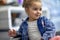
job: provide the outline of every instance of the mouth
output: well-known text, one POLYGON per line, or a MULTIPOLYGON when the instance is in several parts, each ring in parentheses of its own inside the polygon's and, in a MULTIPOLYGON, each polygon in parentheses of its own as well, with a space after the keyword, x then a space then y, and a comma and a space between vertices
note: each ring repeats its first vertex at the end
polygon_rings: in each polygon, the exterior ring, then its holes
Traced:
POLYGON ((36 14, 36 17, 40 16, 42 14, 36 14))
POLYGON ((41 15, 36 15, 34 16, 39 17, 41 15))

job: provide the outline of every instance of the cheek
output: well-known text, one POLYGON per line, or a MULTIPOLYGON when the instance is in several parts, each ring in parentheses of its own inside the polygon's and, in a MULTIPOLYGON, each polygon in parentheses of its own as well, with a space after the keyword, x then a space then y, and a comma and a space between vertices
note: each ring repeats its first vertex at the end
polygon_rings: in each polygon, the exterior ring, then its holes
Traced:
POLYGON ((32 12, 28 12, 27 14, 28 16, 32 16, 34 14, 32 12))
POLYGON ((40 13, 42 16, 42 11, 40 13))
POLYGON ((37 12, 35 11, 33 11, 32 14, 37 14, 37 12))
POLYGON ((36 14, 36 11, 31 11, 33 10, 29 11, 28 15, 29 14, 31 16, 36 14))
POLYGON ((37 11, 33 11, 33 13, 37 13, 37 11))

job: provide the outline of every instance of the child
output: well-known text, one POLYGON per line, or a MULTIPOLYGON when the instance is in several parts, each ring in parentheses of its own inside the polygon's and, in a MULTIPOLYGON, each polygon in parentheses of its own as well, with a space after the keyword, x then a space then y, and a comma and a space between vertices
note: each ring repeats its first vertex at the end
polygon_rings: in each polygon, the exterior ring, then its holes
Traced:
POLYGON ((24 0, 23 4, 23 8, 24 7, 26 12, 28 16, 28 18, 22 23, 18 32, 17 33, 14 29, 13 31, 9 30, 9 36, 16 37, 20 37, 21 39, 22 40, 43 40, 41 39, 45 40, 49 40, 52 36, 53 38, 55 34, 55 28, 52 22, 45 17, 41 17, 42 11, 42 5, 41 0, 24 0))

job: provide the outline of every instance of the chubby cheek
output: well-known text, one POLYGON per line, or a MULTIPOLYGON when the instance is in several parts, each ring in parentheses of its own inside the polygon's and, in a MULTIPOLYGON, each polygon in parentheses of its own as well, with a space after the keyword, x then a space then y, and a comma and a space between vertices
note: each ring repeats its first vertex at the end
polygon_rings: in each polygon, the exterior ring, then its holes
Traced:
POLYGON ((42 11, 39 12, 41 16, 42 12, 42 11))
POLYGON ((39 17, 41 16, 42 12, 39 12, 39 13, 35 11, 34 13, 33 11, 34 16, 39 17))
POLYGON ((38 19, 40 16, 41 15, 33 14, 30 16, 34 19, 38 19))

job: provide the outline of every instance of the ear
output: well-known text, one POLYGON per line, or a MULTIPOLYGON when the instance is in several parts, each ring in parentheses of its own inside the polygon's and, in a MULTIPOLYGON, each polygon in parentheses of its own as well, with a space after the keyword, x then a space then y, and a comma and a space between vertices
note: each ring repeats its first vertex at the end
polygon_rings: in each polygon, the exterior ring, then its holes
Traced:
POLYGON ((25 8, 25 10, 28 14, 28 8, 25 8))
POLYGON ((28 9, 29 8, 25 8, 26 12, 28 9))

